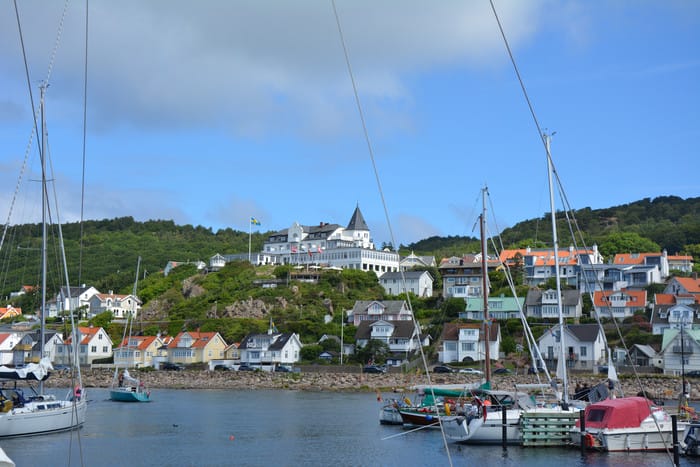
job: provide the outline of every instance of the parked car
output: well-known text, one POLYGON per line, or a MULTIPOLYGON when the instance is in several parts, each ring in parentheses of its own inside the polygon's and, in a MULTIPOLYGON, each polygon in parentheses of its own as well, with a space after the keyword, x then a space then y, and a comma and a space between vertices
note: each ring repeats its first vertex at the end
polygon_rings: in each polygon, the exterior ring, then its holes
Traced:
POLYGON ((242 364, 238 367, 237 371, 254 371, 257 369, 247 364, 242 364))
POLYGON ((181 371, 185 369, 184 365, 176 363, 166 362, 164 362, 164 363, 160 365, 160 369, 164 370, 173 371, 181 371))
POLYGON ((231 371, 232 369, 230 366, 222 364, 218 364, 214 366, 214 370, 217 371, 231 371))
POLYGON ((449 366, 445 365, 438 365, 433 368, 433 373, 454 373, 455 369, 449 366))
POLYGON ((537 368, 533 367, 529 367, 528 372, 528 374, 545 373, 548 371, 546 369, 541 367, 537 368))
POLYGON ((495 369, 492 373, 498 375, 503 375, 512 374, 512 370, 511 370, 507 368, 497 368, 499 369, 495 369))
POLYGON ((690 377, 700 377, 700 370, 693 370, 685 373, 685 376, 690 377))
POLYGON ((274 372, 292 372, 292 369, 289 367, 284 365, 280 365, 276 367, 275 368, 274 372))
POLYGON ((373 373, 377 374, 386 372, 386 367, 378 365, 367 365, 363 367, 363 373, 373 373))
POLYGON ((459 373, 468 374, 483 375, 483 371, 473 368, 462 368, 458 370, 459 373))

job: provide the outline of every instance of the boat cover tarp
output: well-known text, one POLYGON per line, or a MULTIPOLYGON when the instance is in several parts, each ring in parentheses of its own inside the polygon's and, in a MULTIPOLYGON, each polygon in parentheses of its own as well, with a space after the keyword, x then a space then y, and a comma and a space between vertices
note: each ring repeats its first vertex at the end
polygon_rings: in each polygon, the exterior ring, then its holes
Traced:
POLYGON ((31 380, 42 381, 48 378, 50 370, 54 369, 48 357, 43 357, 39 363, 31 363, 21 368, 10 367, 4 366, 0 366, 0 379, 19 380, 31 380))
POLYGON ((585 408, 585 424, 586 428, 622 428, 639 427, 644 419, 648 417, 651 413, 650 407, 651 401, 643 397, 628 397, 624 398, 611 399, 591 404, 585 408))

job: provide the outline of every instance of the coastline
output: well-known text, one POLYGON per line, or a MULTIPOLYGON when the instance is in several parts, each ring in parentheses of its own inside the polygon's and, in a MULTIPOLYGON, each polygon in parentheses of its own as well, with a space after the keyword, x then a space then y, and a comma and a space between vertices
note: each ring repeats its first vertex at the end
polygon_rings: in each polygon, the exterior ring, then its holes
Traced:
MULTIPOLYGON (((391 372, 383 374, 364 374, 356 367, 344 368, 340 371, 322 367, 314 367, 310 369, 303 368, 301 373, 240 372, 232 371, 187 370, 177 371, 130 370, 132 376, 139 378, 148 389, 221 389, 254 390, 262 389, 283 390, 352 392, 413 392, 410 388, 415 385, 428 384, 428 378, 423 374, 391 372)), ((643 390, 654 397, 661 399, 677 399, 681 389, 681 377, 662 375, 640 375, 639 383, 635 378, 620 376, 620 382, 624 395, 635 395, 643 390)), ((108 388, 112 385, 113 369, 87 369, 81 371, 84 388, 108 388)), ((493 389, 512 389, 518 384, 546 383, 546 379, 537 380, 536 375, 499 375, 491 379, 493 389)), ((471 384, 480 382, 480 378, 474 375, 452 374, 431 374, 431 384, 471 384)), ((576 384, 586 384, 592 386, 606 380, 599 375, 585 374, 569 377, 570 393, 576 384)), ((45 387, 71 387, 70 375, 64 372, 56 372, 45 383, 45 387)), ((691 385, 691 400, 700 398, 700 382, 690 379, 686 379, 691 385)))

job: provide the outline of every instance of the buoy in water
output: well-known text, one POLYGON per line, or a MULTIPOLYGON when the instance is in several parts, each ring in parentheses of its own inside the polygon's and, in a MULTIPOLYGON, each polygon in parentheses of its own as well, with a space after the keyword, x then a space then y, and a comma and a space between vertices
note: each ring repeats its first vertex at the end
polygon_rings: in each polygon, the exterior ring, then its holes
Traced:
POLYGON ((234 435, 230 435, 229 438, 230 442, 231 441, 235 440, 235 436, 234 435))

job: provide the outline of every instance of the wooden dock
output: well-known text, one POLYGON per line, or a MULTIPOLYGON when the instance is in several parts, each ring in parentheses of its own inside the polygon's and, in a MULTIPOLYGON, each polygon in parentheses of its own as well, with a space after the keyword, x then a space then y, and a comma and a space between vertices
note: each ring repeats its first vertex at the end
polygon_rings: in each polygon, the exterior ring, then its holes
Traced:
POLYGON ((556 447, 567 446, 571 444, 571 438, 570 431, 574 426, 579 417, 578 412, 572 412, 553 410, 542 409, 523 413, 521 421, 522 447, 556 447))

